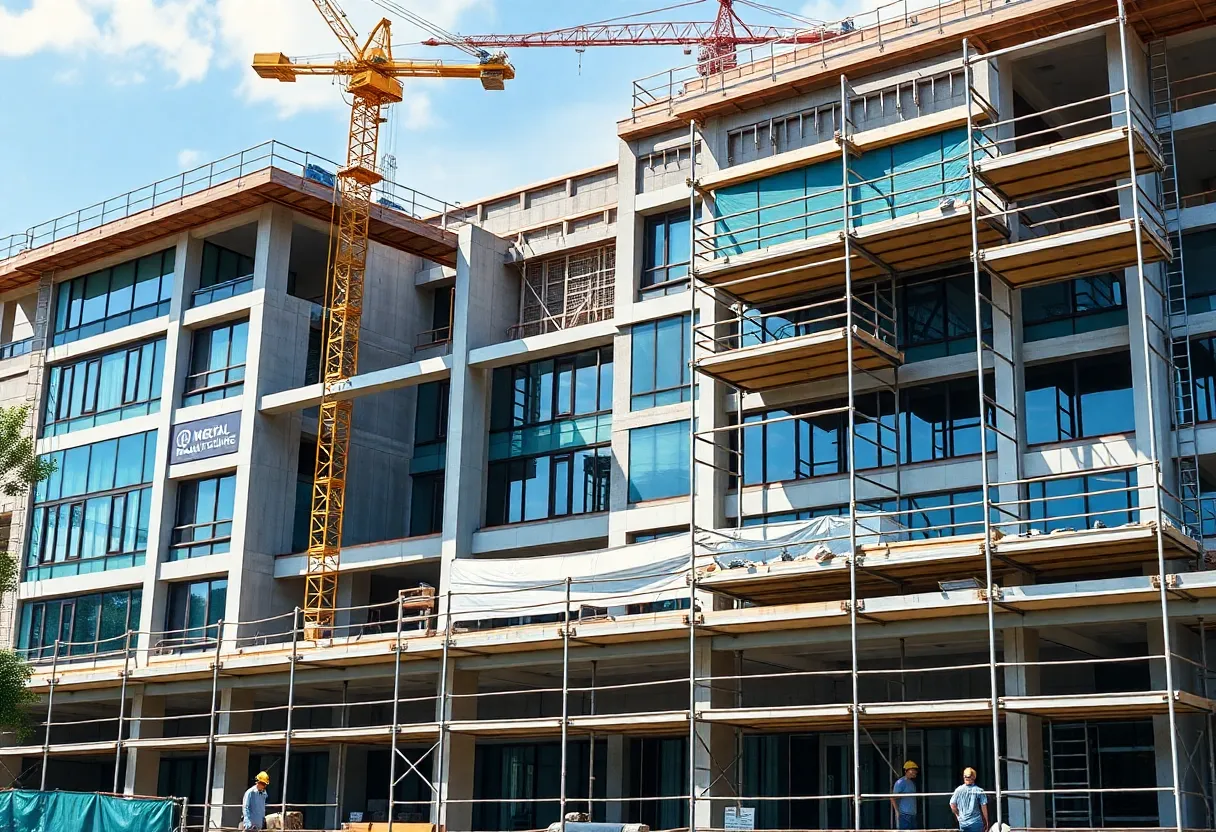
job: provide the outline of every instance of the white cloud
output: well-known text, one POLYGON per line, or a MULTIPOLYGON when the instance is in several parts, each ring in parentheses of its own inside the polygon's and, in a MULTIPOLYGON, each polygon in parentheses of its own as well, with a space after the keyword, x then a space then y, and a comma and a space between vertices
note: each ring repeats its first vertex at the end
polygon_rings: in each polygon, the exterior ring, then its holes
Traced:
MULTIPOLYGON (((25 10, 11 11, 0 5, 0 56, 22 57, 48 51, 73 58, 96 55, 108 61, 105 76, 113 84, 140 83, 148 79, 180 85, 202 80, 214 66, 240 70, 236 91, 243 101, 273 106, 281 117, 305 110, 341 108, 344 102, 332 79, 317 77, 286 83, 258 78, 249 67, 254 52, 281 52, 293 56, 335 53, 340 45, 321 17, 305 0, 33 0, 25 10)), ((459 17, 477 5, 488 6, 493 0, 435 0, 426 10, 427 17, 443 28, 454 27, 459 17)), ((368 0, 346 0, 352 25, 364 39, 383 15, 382 9, 368 0)), ((408 91, 404 105, 406 126, 428 126, 434 123, 426 94, 408 91)), ((419 41, 424 34, 402 23, 393 32, 394 42, 419 41)), ((63 84, 71 81, 73 67, 63 67, 55 77, 63 84)))
POLYGON ((202 152, 196 149, 185 148, 178 152, 177 157, 177 161, 179 169, 190 169, 196 167, 202 160, 203 156, 202 152))

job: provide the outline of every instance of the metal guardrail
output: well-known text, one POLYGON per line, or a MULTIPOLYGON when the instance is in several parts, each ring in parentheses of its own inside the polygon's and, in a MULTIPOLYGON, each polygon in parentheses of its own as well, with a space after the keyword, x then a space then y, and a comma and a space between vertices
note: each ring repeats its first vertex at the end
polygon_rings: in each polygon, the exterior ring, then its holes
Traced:
MULTIPOLYGON (((271 140, 172 176, 149 184, 31 227, 23 233, 0 237, 0 261, 134 215, 150 209, 166 205, 267 168, 274 167, 331 188, 335 187, 339 164, 322 156, 271 140)), ((458 221, 450 213, 460 213, 459 206, 383 179, 373 190, 373 201, 382 207, 448 228, 458 221)))
POLYGON ((780 44, 773 42, 736 52, 736 65, 717 72, 706 73, 704 63, 699 61, 632 81, 632 107, 634 120, 665 105, 669 115, 677 101, 688 101, 710 95, 722 95, 733 88, 767 76, 776 82, 781 74, 815 61, 824 62, 870 48, 886 49, 909 36, 942 27, 947 24, 1024 4, 1030 0, 893 0, 875 8, 814 28, 824 36, 818 44, 780 44))

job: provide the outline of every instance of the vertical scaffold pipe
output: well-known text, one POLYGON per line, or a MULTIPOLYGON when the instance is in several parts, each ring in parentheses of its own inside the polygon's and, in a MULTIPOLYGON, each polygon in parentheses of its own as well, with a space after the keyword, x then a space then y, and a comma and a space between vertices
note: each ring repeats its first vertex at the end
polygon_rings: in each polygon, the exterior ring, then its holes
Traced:
POLYGON ((980 456, 981 478, 981 506, 983 513, 986 613, 990 691, 990 716, 993 750, 993 769, 996 823, 998 828, 1003 821, 999 702, 997 670, 995 612, 995 593, 992 550, 994 543, 987 444, 988 429, 984 426, 986 413, 983 326, 983 304, 978 223, 978 203, 979 191, 975 171, 974 74, 970 58, 970 43, 964 38, 963 46, 964 85, 967 102, 967 126, 968 140, 966 144, 971 232, 971 254, 975 303, 977 390, 981 429, 980 456))
POLYGON ((854 320, 850 239, 849 138, 850 108, 847 77, 842 74, 840 78, 843 241, 847 402, 849 520, 849 601, 852 743, 852 800, 853 830, 860 830, 861 795, 860 772, 860 719, 859 660, 857 637, 858 609, 856 562, 857 554, 857 515, 858 509, 856 471, 856 432, 853 324, 854 320))
POLYGON ((285 750, 281 792, 281 811, 284 822, 286 821, 288 784, 289 780, 292 744, 292 734, 296 668, 299 659, 298 646, 298 640, 300 629, 300 607, 294 607, 292 617, 292 648, 289 669, 289 683, 285 730, 285 750))
POLYGON ((559 776, 559 807, 560 827, 562 832, 566 831, 568 744, 568 734, 569 660, 570 633, 571 623, 571 594, 572 580, 568 575, 565 580, 565 613, 562 631, 563 637, 561 740, 560 759, 561 766, 559 776))
POLYGON ((396 777, 398 749, 400 685, 401 639, 403 627, 403 609, 404 605, 403 594, 398 591, 396 635, 394 646, 394 663, 392 721, 390 744, 390 764, 388 798, 388 832, 393 831, 395 797, 397 781, 396 777))
POLYGON ((696 695, 697 691, 696 674, 696 458, 697 390, 695 378, 697 367, 695 358, 696 340, 694 328, 697 322, 696 231, 697 222, 696 209, 696 121, 690 119, 689 126, 690 158, 689 201, 690 214, 689 313, 689 328, 690 345, 689 358, 690 415, 689 428, 689 602, 688 616, 689 662, 689 727, 687 757, 688 773, 688 827, 691 832, 696 831, 696 695))
MULTIPOLYGON (((1205 714, 1208 764, 1209 786, 1209 827, 1216 828, 1216 744, 1213 737, 1213 714, 1209 711, 1205 714)), ((1202 694, 1205 699, 1211 699, 1209 671, 1206 637, 1206 621, 1201 615, 1198 619, 1202 666, 1201 670, 1202 678, 1202 694)))
MULTIPOLYGON (((1148 308, 1145 286, 1145 268, 1142 231, 1143 226, 1138 195, 1139 187, 1137 176, 1134 117, 1128 57, 1126 0, 1117 0, 1120 52, 1129 165, 1129 186, 1136 254, 1137 289, 1141 315, 1145 382, 1148 386, 1146 414, 1149 437, 1149 469, 1153 478, 1157 514, 1156 535, 1163 648, 1171 757, 1172 789, 1175 816, 1173 825, 1177 832, 1182 832, 1184 825, 1182 813, 1181 787, 1177 735, 1177 721, 1166 569, 1164 553, 1164 492, 1161 486, 1160 458, 1156 430, 1155 398, 1153 394, 1153 379, 1148 308)), ((1137 477, 1141 470, 1138 466, 1137 477)))
POLYGON ((40 791, 46 791, 47 773, 53 711, 54 692, 57 682, 57 667, 61 642, 58 638, 54 643, 51 674, 48 684, 48 697, 44 736, 42 762, 40 778, 40 791))
POLYGON ((124 648, 124 662, 120 690, 115 757, 112 793, 119 794, 119 779, 123 747, 126 695, 128 682, 131 641, 131 632, 129 628, 125 635, 124 648))
POLYGON ((444 793, 447 788, 448 778, 444 772, 445 751, 447 740, 447 685, 449 662, 449 648, 453 629, 452 618, 452 591, 448 589, 445 611, 440 670, 437 694, 437 743, 434 782, 432 789, 435 801, 434 816, 434 825, 437 829, 446 826, 444 815, 444 793))
MULTIPOLYGON (((212 803, 215 748, 218 684, 219 674, 221 667, 221 655, 224 627, 224 622, 221 618, 215 626, 216 630, 216 643, 212 666, 212 680, 208 734, 206 772, 204 787, 204 824, 211 823, 210 818, 212 803)), ((223 807, 221 798, 221 813, 223 807)))

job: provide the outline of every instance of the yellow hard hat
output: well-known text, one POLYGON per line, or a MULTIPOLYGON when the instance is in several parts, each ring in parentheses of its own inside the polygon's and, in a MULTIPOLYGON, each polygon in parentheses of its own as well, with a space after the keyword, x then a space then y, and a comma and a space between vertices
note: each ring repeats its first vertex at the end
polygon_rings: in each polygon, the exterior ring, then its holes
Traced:
POLYGON ((255 781, 264 784, 269 785, 270 781, 269 775, 264 771, 260 771, 256 776, 255 781))
POLYGON ((903 770, 906 771, 910 769, 914 769, 919 770, 917 763, 911 760, 906 760, 903 765, 903 770))

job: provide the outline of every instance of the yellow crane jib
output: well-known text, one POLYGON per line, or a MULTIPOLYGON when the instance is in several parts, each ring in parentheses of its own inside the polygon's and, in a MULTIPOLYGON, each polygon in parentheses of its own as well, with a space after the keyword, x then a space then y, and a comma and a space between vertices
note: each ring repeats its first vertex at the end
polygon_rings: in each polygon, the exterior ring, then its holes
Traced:
MULTIPOLYGON (((360 48, 358 37, 340 8, 331 0, 312 0, 350 57, 328 62, 295 61, 283 53, 256 53, 251 66, 261 78, 293 83, 302 75, 344 77, 352 101, 346 165, 337 172, 337 237, 327 281, 325 303, 327 314, 321 370, 323 392, 319 416, 304 605, 305 639, 328 638, 334 624, 352 410, 352 402, 332 400, 331 391, 356 374, 373 186, 382 179, 376 164, 381 108, 404 99, 400 78, 477 78, 487 90, 501 90, 515 74, 504 53, 475 52, 476 63, 457 63, 438 60, 396 60, 392 57, 390 20, 382 18, 360 48)), ((415 22, 426 22, 409 12, 415 22)))

